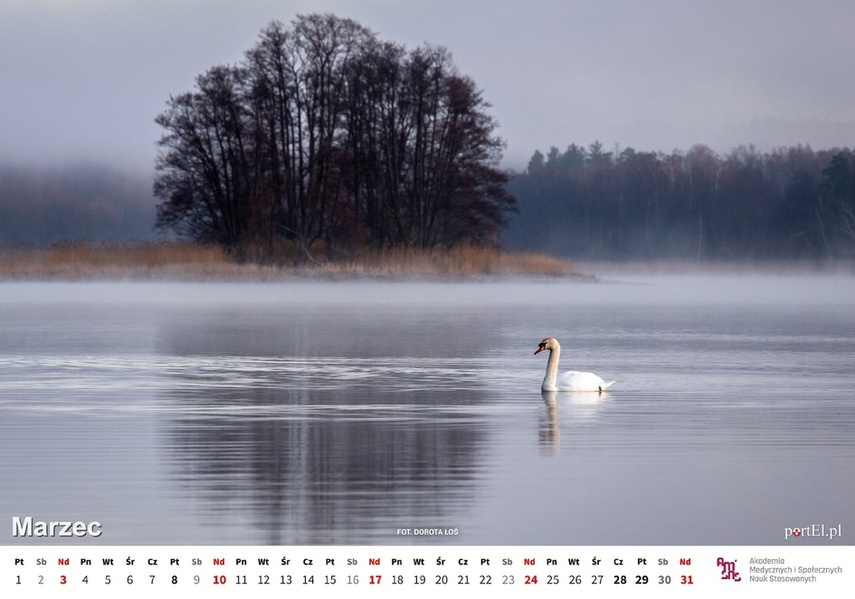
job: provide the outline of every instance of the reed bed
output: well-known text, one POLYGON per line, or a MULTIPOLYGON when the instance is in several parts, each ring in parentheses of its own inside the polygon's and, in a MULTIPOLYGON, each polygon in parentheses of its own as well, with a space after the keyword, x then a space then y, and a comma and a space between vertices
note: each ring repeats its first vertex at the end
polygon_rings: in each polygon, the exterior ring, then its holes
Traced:
POLYGON ((513 276, 583 277, 571 262, 536 253, 507 253, 495 249, 470 246, 444 250, 387 249, 382 251, 357 250, 333 259, 318 259, 303 266, 293 266, 293 252, 280 252, 271 264, 261 264, 224 251, 220 246, 174 242, 140 243, 125 244, 63 243, 44 248, 18 248, 0 249, 0 278, 7 279, 207 279, 270 280, 303 277, 347 278, 351 277, 400 278, 424 277, 457 278, 513 276))
POLYGON ((361 251, 343 260, 339 260, 325 265, 326 269, 338 269, 345 273, 378 276, 410 276, 414 275, 448 277, 485 276, 552 276, 557 277, 574 276, 579 274, 571 262, 541 254, 529 253, 509 253, 490 248, 466 246, 452 249, 419 250, 406 248, 387 249, 382 251, 361 251))
POLYGON ((126 279, 166 277, 171 278, 200 278, 237 276, 247 271, 247 266, 238 263, 219 247, 176 242, 109 244, 63 243, 44 248, 17 248, 0 250, 0 277, 8 279, 84 279, 115 278, 126 279))

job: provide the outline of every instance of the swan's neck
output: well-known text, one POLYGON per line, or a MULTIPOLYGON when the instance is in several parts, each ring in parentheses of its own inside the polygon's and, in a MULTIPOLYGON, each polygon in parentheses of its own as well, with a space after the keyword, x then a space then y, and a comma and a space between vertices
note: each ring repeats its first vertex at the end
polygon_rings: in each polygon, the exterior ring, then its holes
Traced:
POLYGON ((542 385, 542 391, 557 391, 556 382, 560 352, 560 346, 550 350, 549 358, 547 363, 545 376, 542 385))

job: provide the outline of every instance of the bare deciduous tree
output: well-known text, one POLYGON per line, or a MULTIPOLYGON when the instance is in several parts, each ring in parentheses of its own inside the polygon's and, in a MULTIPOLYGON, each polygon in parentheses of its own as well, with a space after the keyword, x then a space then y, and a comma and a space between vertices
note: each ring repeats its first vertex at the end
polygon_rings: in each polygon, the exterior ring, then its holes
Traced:
POLYGON ((459 75, 447 50, 425 46, 410 52, 395 44, 379 41, 375 35, 352 20, 318 14, 298 17, 289 28, 274 20, 264 31, 239 68, 216 67, 198 79, 196 91, 173 98, 157 121, 164 129, 155 191, 162 200, 158 223, 203 240, 214 240, 232 247, 247 239, 269 245, 278 234, 294 243, 299 261, 311 260, 311 246, 324 238, 327 248, 353 241, 427 248, 464 242, 493 243, 515 201, 505 190, 506 175, 497 168, 503 143, 493 135, 496 125, 472 79, 459 75))

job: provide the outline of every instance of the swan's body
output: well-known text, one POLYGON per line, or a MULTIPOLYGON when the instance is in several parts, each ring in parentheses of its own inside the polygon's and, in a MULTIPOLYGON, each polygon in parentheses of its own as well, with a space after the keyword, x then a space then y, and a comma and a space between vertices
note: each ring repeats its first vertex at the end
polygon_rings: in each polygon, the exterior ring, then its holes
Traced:
POLYGON ((589 372, 570 371, 558 374, 558 366, 560 354, 560 345, 555 338, 545 338, 539 345, 535 355, 547 349, 550 353, 541 389, 545 391, 590 391, 602 393, 612 385, 614 381, 606 382, 598 376, 589 372))

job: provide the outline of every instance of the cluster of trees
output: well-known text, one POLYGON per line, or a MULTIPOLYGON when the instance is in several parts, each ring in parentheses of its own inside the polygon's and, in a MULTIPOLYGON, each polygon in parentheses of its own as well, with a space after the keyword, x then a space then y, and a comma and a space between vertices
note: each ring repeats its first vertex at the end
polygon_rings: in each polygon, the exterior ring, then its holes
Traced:
POLYGON ((506 192, 507 174, 497 168, 503 144, 493 133, 496 126, 474 81, 458 72, 446 49, 424 46, 408 51, 398 44, 383 41, 356 22, 331 15, 315 14, 296 18, 289 28, 275 20, 261 32, 258 42, 236 66, 215 66, 197 78, 195 90, 169 99, 166 110, 155 120, 163 128, 154 191, 159 198, 157 226, 234 249, 246 243, 268 248, 283 237, 297 246, 300 260, 311 258, 310 249, 319 240, 329 249, 351 244, 429 248, 467 242, 494 243, 516 201, 506 192))
POLYGON ((835 259, 855 256, 855 154, 847 149, 816 151, 800 145, 761 154, 752 147, 740 147, 723 156, 699 144, 685 153, 638 152, 632 149, 608 151, 596 142, 586 148, 574 144, 561 151, 553 147, 545 156, 539 151, 532 156, 526 172, 513 178, 508 189, 519 199, 521 214, 513 220, 504 240, 513 248, 535 249, 582 258, 611 259, 650 259, 671 258, 701 260, 762 259, 835 259))
POLYGON ((155 200, 152 196, 149 177, 132 175, 120 170, 96 166, 28 167, 0 165, 0 247, 26 245, 41 246, 68 240, 114 241, 154 240, 155 200))

